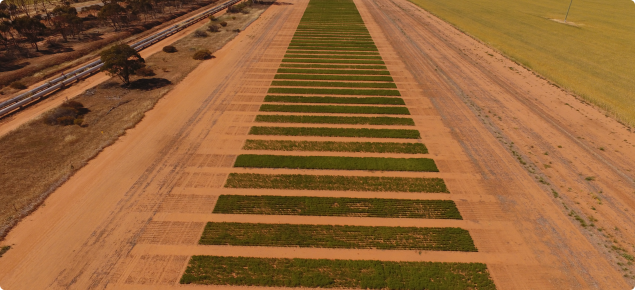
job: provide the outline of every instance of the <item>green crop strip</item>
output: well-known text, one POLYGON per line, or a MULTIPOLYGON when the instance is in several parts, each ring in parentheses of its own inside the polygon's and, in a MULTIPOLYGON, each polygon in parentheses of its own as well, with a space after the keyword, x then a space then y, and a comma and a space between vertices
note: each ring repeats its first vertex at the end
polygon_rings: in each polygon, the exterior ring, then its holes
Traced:
POLYGON ((381 56, 365 56, 343 55, 332 55, 310 54, 287 54, 283 57, 288 58, 309 58, 330 59, 367 59, 382 60, 381 56))
POLYGON ((326 45, 343 46, 350 46, 371 47, 375 47, 374 42, 371 40, 373 39, 361 41, 357 40, 346 41, 342 40, 330 40, 308 39, 294 39, 290 43, 291 46, 313 45, 314 44, 321 45, 328 44, 326 45))
POLYGON ((241 173, 231 173, 225 185, 226 188, 255 188, 301 190, 356 191, 391 192, 443 193, 449 193, 449 192, 442 178, 414 178, 392 177, 347 176, 315 175, 288 175, 282 174, 276 175, 241 173))
POLYGON ((291 73, 318 74, 322 74, 345 75, 390 75, 389 71, 373 70, 346 70, 324 69, 299 69, 283 68, 279 68, 277 73, 291 73))
POLYGON ((223 214, 283 215, 316 216, 374 217, 391 218, 451 219, 461 220, 462 218, 454 202, 450 200, 414 200, 392 199, 366 198, 318 197, 284 196, 256 196, 234 195, 220 195, 212 213, 223 214))
POLYGON ((319 55, 323 54, 334 55, 362 55, 379 56, 379 52, 349 52, 345 51, 339 52, 319 51, 307 51, 303 50, 301 51, 291 50, 287 50, 287 54, 297 54, 299 53, 304 54, 319 55))
POLYGON ((300 127, 261 127, 255 126, 250 129, 249 134, 252 135, 267 135, 290 136, 310 136, 333 137, 351 137, 374 138, 392 138, 415 139, 420 139, 421 137, 418 130, 394 129, 369 129, 363 128, 359 129, 355 128, 322 128, 300 127))
POLYGON ((358 64, 383 64, 385 63, 381 60, 361 60, 339 59, 300 59, 290 58, 286 58, 281 61, 287 63, 335 63, 358 64))
POLYGON ((405 107, 387 107, 365 106, 344 106, 328 105, 324 106, 316 105, 284 105, 262 104, 259 111, 268 112, 283 112, 306 113, 328 113, 351 114, 386 114, 409 115, 409 110, 405 107))
POLYGON ((328 156, 292 156, 243 154, 238 156, 233 167, 260 168, 276 168, 299 169, 318 169, 341 170, 359 170, 382 171, 402 171, 425 172, 439 172, 434 160, 427 158, 395 158, 373 157, 350 157, 328 156))
POLYGON ((268 89, 268 93, 275 94, 304 94, 329 95, 327 94, 336 95, 358 95, 381 96, 401 96, 399 90, 386 90, 354 89, 327 89, 305 88, 283 88, 276 87, 268 89))
POLYGON ((312 116, 282 115, 257 115, 255 121, 257 122, 280 123, 302 123, 325 124, 345 124, 368 125, 393 125, 414 126, 414 121, 409 118, 383 117, 351 117, 329 116, 312 116))
POLYGON ((460 228, 430 228, 408 227, 358 226, 283 224, 208 222, 198 243, 202 245, 262 246, 330 248, 345 248, 364 249, 373 248, 385 250, 412 250, 445 251, 478 252, 468 231, 460 228))
POLYGON ((406 105, 402 98, 371 97, 315 97, 293 96, 284 96, 266 95, 264 102, 275 102, 298 103, 328 103, 351 104, 374 104, 397 105, 406 105))
POLYGON ((277 74, 273 79, 282 79, 305 80, 338 80, 361 81, 383 81, 392 82, 393 78, 389 76, 367 76, 345 75, 317 75, 295 74, 277 74))
POLYGON ((347 260, 264 258, 241 257, 197 256, 192 256, 179 284, 221 285, 282 287, 338 288, 391 289, 455 289, 496 290, 495 284, 491 279, 486 265, 482 263, 403 262, 364 260, 347 260))
POLYGON ((358 152, 381 153, 425 154, 429 153, 426 146, 420 143, 404 143, 382 142, 344 142, 322 141, 304 141, 270 140, 247 140, 242 150, 264 150, 287 151, 320 151, 343 152, 358 152))
POLYGON ((380 83, 358 82, 332 82, 310 81, 272 81, 271 86, 290 86, 313 87, 340 87, 363 88, 398 88, 394 83, 380 83))
POLYGON ((295 68, 324 69, 326 68, 342 70, 344 69, 365 70, 382 70, 388 73, 386 66, 376 65, 354 65, 332 64, 299 64, 285 63, 281 63, 279 68, 295 68))
POLYGON ((378 51, 378 49, 376 48, 364 47, 343 47, 321 46, 292 46, 294 47, 289 46, 289 49, 304 50, 312 50, 333 51, 378 51))

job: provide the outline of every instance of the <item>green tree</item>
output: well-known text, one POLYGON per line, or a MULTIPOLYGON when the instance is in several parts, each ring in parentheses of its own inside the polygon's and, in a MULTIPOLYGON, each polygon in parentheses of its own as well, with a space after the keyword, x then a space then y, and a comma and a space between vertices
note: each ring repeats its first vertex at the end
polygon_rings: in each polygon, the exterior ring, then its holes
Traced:
POLYGON ((111 2, 104 5, 101 9, 98 14, 98 18, 99 18, 105 21, 109 21, 113 27, 116 31, 120 29, 126 17, 126 9, 121 6, 115 2, 111 2))
POLYGON ((108 49, 101 52, 101 59, 104 64, 101 68, 101 71, 105 71, 110 75, 119 77, 124 83, 126 85, 130 84, 130 75, 134 75, 135 71, 145 66, 145 61, 144 60, 135 49, 126 44, 117 44, 108 49))
POLYGON ((58 6, 52 10, 52 15, 51 20, 56 31, 60 33, 64 40, 67 41, 67 36, 73 27, 76 23, 81 22, 81 18, 78 17, 76 8, 69 6, 64 5, 62 6, 58 6))
POLYGON ((37 51, 39 51, 39 48, 37 44, 39 40, 39 35, 47 28, 44 24, 40 22, 40 19, 33 17, 25 16, 15 18, 12 23, 13 28, 17 31, 28 40, 37 51))

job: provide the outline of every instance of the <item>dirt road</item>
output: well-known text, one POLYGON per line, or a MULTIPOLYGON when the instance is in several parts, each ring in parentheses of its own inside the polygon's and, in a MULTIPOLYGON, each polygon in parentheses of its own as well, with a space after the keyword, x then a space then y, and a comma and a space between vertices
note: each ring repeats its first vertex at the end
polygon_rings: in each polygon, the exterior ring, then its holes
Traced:
MULTIPOLYGON (((411 176, 443 177, 451 194, 429 194, 361 192, 289 191, 221 188, 230 172, 287 173, 299 171, 231 168, 245 138, 308 1, 303 0, 270 7, 254 24, 216 54, 217 58, 202 64, 160 102, 136 127, 99 155, 48 198, 46 204, 15 228, 3 244, 15 245, 0 260, 0 286, 7 289, 169 289, 202 287, 177 285, 190 255, 201 254, 279 257, 328 258, 340 257, 390 260, 468 262, 485 262, 498 289, 630 289, 633 285, 626 255, 632 255, 634 239, 633 165, 635 138, 627 129, 516 64, 404 0, 385 1, 356 0, 356 4, 403 97, 440 173, 418 173, 411 176), (479 253, 451 253, 403 251, 353 250, 243 247, 196 245, 206 221, 233 221, 275 223, 292 220, 298 223, 425 226, 458 226, 469 230, 479 253), (219 194, 253 194, 450 199, 456 201, 464 221, 314 217, 290 218, 210 214, 219 194)), ((319 171, 323 174, 354 175, 359 173, 339 171, 319 171)), ((375 172, 380 176, 399 176, 403 174, 375 172)), ((251 139, 274 139, 269 136, 251 136, 251 139)), ((353 141, 353 138, 330 138, 339 141, 353 141)))

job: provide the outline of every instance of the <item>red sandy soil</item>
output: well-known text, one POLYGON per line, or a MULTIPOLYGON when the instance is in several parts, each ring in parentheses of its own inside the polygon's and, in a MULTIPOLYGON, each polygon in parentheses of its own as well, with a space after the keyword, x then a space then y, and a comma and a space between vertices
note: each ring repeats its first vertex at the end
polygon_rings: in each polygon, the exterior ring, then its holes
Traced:
MULTIPOLYGON (((245 31, 215 54, 217 58, 204 62, 149 112, 145 119, 71 178, 48 198, 45 204, 10 232, 3 244, 14 245, 0 260, 0 286, 7 289, 142 289, 211 288, 254 289, 243 287, 203 287, 177 284, 190 256, 203 254, 274 257, 335 258, 486 263, 498 289, 630 289, 633 282, 625 278, 615 262, 625 260, 606 248, 616 244, 632 253, 635 204, 631 168, 635 168, 635 139, 627 128, 518 65, 406 1, 355 0, 363 18, 405 100, 424 142, 441 173, 407 173, 412 176, 443 177, 451 194, 233 189, 221 188, 229 172, 240 172, 402 176, 406 173, 347 171, 231 168, 236 155, 247 152, 240 149, 308 1, 299 0, 287 5, 273 5, 245 31), (205 246, 196 245, 206 221, 221 221, 412 226, 458 226, 469 230, 479 251, 475 253, 205 246), (330 217, 289 217, 210 214, 219 194, 252 194, 449 199, 456 201, 464 221, 330 217), (586 220, 589 214, 597 219, 594 226, 585 228, 567 214, 571 208, 586 220), (522 165, 514 154, 519 154, 526 164, 522 165), (561 195, 554 199, 552 188, 561 195), (537 181, 537 175, 550 185, 537 181), (601 199, 601 205, 589 192, 601 199)), ((321 138, 254 136, 250 139, 360 141, 353 138, 321 138)), ((359 153, 337 153, 341 156, 363 156, 359 153)), ((307 155, 304 151, 284 154, 307 155)))

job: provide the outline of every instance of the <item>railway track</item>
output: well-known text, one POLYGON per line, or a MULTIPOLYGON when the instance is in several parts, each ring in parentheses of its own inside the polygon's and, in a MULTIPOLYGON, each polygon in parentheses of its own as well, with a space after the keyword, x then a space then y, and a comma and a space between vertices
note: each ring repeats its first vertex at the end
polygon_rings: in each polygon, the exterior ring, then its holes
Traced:
MULTIPOLYGON (((64 73, 57 77, 50 79, 45 83, 28 91, 0 103, 0 118, 17 111, 38 100, 46 97, 56 92, 61 89, 88 77, 93 74, 99 71, 103 64, 100 59, 88 63, 81 67, 72 71, 64 73)), ((237 3, 243 0, 229 0, 229 1, 198 14, 149 36, 130 45, 135 50, 140 51, 180 31, 196 23, 237 3)))

